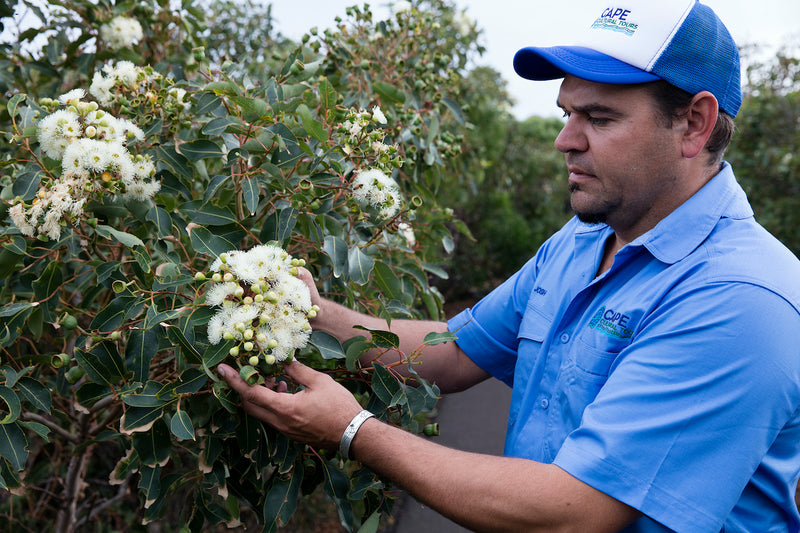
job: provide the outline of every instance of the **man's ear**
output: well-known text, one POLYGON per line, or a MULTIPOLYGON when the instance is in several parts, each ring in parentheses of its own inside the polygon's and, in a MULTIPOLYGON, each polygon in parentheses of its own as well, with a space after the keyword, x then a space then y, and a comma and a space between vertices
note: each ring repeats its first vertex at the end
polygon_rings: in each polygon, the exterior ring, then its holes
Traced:
POLYGON ((686 128, 683 133, 682 146, 682 155, 687 158, 693 158, 700 154, 703 150, 716 125, 719 109, 718 103, 715 97, 708 91, 702 91, 694 96, 685 113, 682 117, 686 122, 686 128))

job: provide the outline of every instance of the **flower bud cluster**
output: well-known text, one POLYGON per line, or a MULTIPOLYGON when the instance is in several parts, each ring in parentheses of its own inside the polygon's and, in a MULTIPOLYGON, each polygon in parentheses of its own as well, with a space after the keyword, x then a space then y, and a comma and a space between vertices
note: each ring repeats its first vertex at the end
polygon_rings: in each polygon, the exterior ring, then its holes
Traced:
POLYGON ((95 72, 89 90, 90 94, 103 106, 118 106, 122 115, 136 112, 138 116, 155 118, 162 117, 168 122, 174 120, 187 119, 191 106, 186 89, 174 86, 172 80, 164 77, 150 67, 139 67, 128 61, 120 61, 113 64, 106 64, 101 71, 95 72))
POLYGON ((336 141, 346 155, 353 160, 372 162, 377 167, 387 171, 393 168, 400 168, 403 164, 396 145, 385 144, 386 132, 379 126, 387 124, 388 120, 378 105, 370 112, 362 109, 358 111, 350 110, 336 131, 336 141))
POLYGON ((30 202, 18 201, 8 210, 12 220, 22 233, 29 236, 39 235, 58 240, 65 215, 80 218, 85 203, 92 196, 99 197, 108 192, 120 193, 123 197, 144 200, 151 198, 160 189, 160 184, 149 180, 155 175, 155 166, 147 156, 130 154, 125 144, 133 140, 144 140, 144 133, 135 123, 123 118, 117 118, 101 110, 95 101, 82 101, 86 93, 81 89, 76 89, 61 96, 57 101, 46 99, 42 102, 43 107, 57 108, 38 122, 38 139, 41 151, 44 155, 61 163, 61 173, 52 179, 44 179, 36 197, 30 202))
MULTIPOLYGON (((206 303, 220 308, 208 323, 208 339, 214 345, 224 340, 236 340, 236 345, 230 350, 230 355, 254 367, 262 361, 269 365, 291 360, 295 351, 306 346, 312 330, 308 321, 316 316, 319 307, 312 304, 309 288, 297 276, 299 268, 305 265, 305 260, 293 258, 280 247, 272 244, 258 245, 247 251, 231 251, 221 255, 209 268, 213 273, 209 278, 213 283, 206 293, 206 303)), ((201 281, 208 279, 207 274, 199 273, 195 278, 201 281)))
POLYGON ((129 48, 138 43, 143 36, 143 30, 141 25, 138 20, 129 17, 117 16, 106 23, 101 25, 99 32, 100 39, 104 42, 113 50, 118 50, 124 48, 129 48))

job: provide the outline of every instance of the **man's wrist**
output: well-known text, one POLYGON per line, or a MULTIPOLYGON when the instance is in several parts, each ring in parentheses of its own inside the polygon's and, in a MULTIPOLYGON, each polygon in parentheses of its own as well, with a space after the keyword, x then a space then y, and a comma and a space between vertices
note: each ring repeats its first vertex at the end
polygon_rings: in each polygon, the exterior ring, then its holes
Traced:
POLYGON ((339 451, 341 456, 346 459, 351 459, 350 454, 350 447, 355 436, 363 423, 370 418, 375 417, 372 413, 366 410, 362 410, 353 418, 346 428, 340 440, 339 451))

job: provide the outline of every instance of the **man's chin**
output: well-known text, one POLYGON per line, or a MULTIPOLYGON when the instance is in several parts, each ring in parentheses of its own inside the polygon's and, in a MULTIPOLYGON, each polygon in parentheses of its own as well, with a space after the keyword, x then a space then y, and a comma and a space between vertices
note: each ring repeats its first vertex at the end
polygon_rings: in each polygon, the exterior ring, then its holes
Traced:
POLYGON ((573 209, 573 211, 577 218, 582 222, 588 224, 595 224, 606 223, 607 219, 607 213, 601 212, 580 211, 573 209))

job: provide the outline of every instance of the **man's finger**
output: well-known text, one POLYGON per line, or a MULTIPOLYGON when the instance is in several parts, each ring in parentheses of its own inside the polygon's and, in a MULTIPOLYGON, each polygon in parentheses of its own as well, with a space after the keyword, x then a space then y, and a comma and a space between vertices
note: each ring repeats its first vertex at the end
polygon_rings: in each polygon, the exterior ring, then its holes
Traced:
POLYGON ((284 366, 285 373, 293 380, 297 383, 304 386, 309 387, 317 378, 323 374, 303 364, 295 359, 289 364, 284 366))

